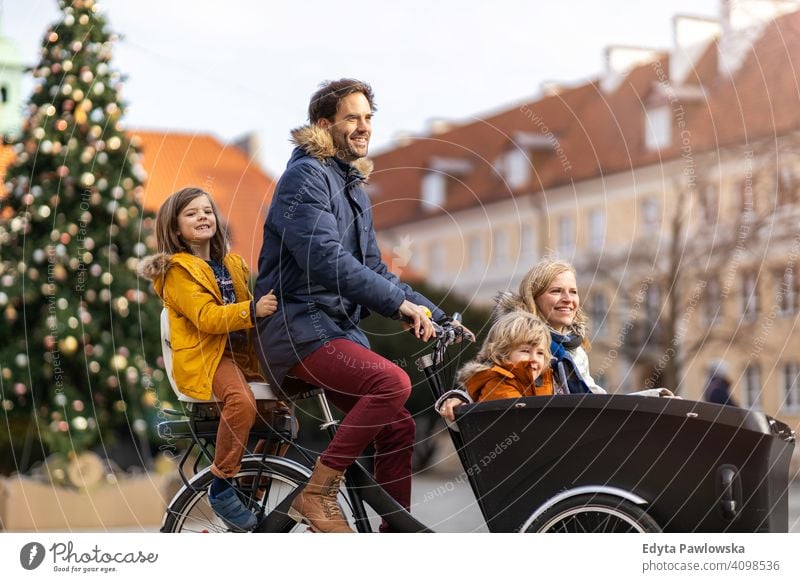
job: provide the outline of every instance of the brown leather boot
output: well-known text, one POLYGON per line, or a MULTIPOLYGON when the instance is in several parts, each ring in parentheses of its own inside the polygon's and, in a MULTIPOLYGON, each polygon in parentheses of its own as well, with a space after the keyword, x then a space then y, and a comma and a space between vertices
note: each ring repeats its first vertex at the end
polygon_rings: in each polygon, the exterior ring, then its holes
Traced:
POLYGON ((340 485, 343 480, 343 472, 337 471, 324 465, 317 458, 312 475, 304 488, 294 499, 288 512, 289 517, 298 522, 306 523, 313 531, 323 533, 355 533, 347 524, 342 514, 337 501, 340 485))

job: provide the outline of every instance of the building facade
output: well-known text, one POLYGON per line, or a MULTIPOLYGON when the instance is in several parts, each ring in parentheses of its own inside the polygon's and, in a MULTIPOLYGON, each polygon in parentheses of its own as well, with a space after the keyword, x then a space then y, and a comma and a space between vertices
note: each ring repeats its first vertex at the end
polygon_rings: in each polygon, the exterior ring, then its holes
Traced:
POLYGON ((571 260, 577 270, 583 308, 590 318, 592 376, 612 391, 630 392, 647 386, 666 385, 687 398, 702 399, 710 368, 727 371, 737 403, 762 410, 798 427, 800 423, 800 331, 797 324, 798 294, 800 133, 800 12, 786 12, 786 4, 771 3, 768 11, 743 14, 734 3, 725 3, 721 21, 679 16, 673 18, 674 46, 666 51, 611 46, 607 53, 608 69, 596 79, 570 87, 547 86, 540 97, 473 122, 441 127, 428 135, 411 138, 378 156, 370 189, 383 248, 400 250, 428 281, 485 306, 499 289, 516 289, 524 273, 545 255, 571 260))

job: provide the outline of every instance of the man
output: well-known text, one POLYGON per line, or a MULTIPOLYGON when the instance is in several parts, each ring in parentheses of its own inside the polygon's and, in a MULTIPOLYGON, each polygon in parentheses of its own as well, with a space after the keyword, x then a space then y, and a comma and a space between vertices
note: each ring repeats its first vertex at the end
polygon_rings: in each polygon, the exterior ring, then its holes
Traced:
POLYGON ((371 310, 383 316, 410 319, 416 336, 426 341, 435 334, 425 307, 437 321, 446 317, 433 303, 398 280, 382 262, 373 227, 371 207, 363 186, 373 165, 366 159, 375 107, 371 87, 355 79, 327 82, 310 98, 309 125, 294 130, 291 135, 296 147, 277 186, 265 225, 256 286, 256 299, 274 289, 280 301, 276 315, 258 322, 263 367, 273 383, 280 386, 288 375, 324 388, 331 402, 346 413, 336 435, 316 463, 308 484, 293 502, 290 514, 320 532, 351 532, 335 502, 344 471, 370 443, 375 442, 375 478, 403 507, 410 508, 411 460, 416 425, 404 405, 412 389, 408 375, 394 363, 369 350, 367 338, 357 325, 371 310))

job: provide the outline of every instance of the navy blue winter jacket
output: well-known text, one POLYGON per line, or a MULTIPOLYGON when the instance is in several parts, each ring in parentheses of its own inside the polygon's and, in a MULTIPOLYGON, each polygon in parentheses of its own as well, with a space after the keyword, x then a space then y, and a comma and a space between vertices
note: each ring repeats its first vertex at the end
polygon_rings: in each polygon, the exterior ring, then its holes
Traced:
POLYGON ((373 226, 371 205, 362 185, 371 169, 371 163, 365 158, 349 164, 334 157, 335 149, 329 132, 315 126, 306 126, 292 131, 293 142, 297 145, 278 184, 266 219, 255 292, 256 300, 274 288, 280 306, 275 314, 258 322, 261 363, 271 382, 281 385, 288 372, 295 364, 334 338, 347 338, 368 348, 369 342, 357 323, 371 311, 387 317, 395 315, 404 299, 429 307, 437 321, 446 315, 426 298, 401 282, 382 262, 373 226))

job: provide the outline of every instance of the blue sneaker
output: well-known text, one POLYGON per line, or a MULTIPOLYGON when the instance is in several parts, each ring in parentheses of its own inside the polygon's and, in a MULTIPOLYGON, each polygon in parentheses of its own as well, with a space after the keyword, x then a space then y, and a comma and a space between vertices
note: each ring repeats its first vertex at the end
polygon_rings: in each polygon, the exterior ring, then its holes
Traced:
POLYGON ((256 517, 245 505, 239 498, 232 487, 228 487, 222 492, 215 497, 209 488, 208 494, 208 502, 215 514, 227 524, 231 528, 241 531, 249 531, 256 527, 258 522, 256 517))

